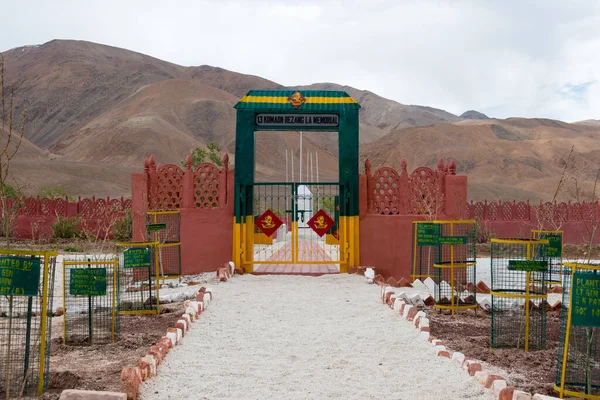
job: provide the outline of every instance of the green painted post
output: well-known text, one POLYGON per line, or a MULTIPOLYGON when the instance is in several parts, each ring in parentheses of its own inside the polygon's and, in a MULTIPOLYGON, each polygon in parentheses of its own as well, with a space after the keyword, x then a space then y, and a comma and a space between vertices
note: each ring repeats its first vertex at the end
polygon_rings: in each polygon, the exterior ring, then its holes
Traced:
POLYGON ((359 169, 358 171, 359 147, 359 123, 358 110, 341 110, 340 114, 339 139, 339 161, 340 189, 342 198, 347 198, 347 203, 342 201, 343 206, 340 209, 341 216, 355 216, 359 215, 358 199, 359 169))
POLYGON ((25 348, 24 371, 24 376, 23 378, 24 382, 23 387, 27 387, 27 377, 29 366, 30 349, 31 341, 31 330, 32 310, 33 296, 28 296, 27 315, 26 338, 25 348))
POLYGON ((242 223, 241 217, 252 215, 253 209, 253 193, 252 186, 254 182, 254 153, 255 149, 254 138, 254 110, 237 110, 236 125, 236 140, 235 181, 235 214, 237 223, 242 223))

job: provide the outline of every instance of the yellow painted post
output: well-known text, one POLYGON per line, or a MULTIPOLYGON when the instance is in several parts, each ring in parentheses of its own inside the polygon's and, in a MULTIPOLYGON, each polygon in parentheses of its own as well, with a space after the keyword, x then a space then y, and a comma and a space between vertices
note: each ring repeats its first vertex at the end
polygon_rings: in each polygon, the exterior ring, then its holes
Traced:
POLYGON ((414 232, 413 243, 413 280, 416 275, 417 257, 417 240, 418 222, 414 223, 412 224, 414 232))
POLYGON ((529 329, 530 328, 529 313, 530 289, 529 285, 530 279, 530 274, 531 274, 528 270, 526 273, 526 285, 525 308, 525 349, 526 353, 528 351, 529 337, 529 329))
POLYGON ((39 364, 38 397, 43 394, 45 375, 46 344, 47 326, 47 319, 48 289, 48 253, 44 253, 44 265, 42 290, 41 317, 41 322, 40 353, 39 364))
POLYGON ((244 244, 243 248, 244 256, 244 266, 247 273, 252 273, 254 269, 254 263, 253 265, 254 257, 254 216, 250 215, 244 217, 244 244))
MULTIPOLYGON (((453 316, 455 312, 454 301, 454 267, 454 245, 450 244, 450 253, 451 261, 450 259, 451 277, 451 313, 453 316)), ((450 236, 454 236, 454 229, 453 222, 450 222, 450 236)))
POLYGON ((292 263, 294 264, 297 262, 298 258, 298 242, 297 244, 298 236, 298 223, 299 222, 296 221, 292 222, 292 248, 291 252, 292 258, 292 263))
POLYGON ((63 259, 63 344, 66 344, 67 330, 67 321, 66 314, 67 316, 66 297, 66 266, 64 258, 63 259))
POLYGON ((563 350, 563 359, 561 371, 561 380, 560 384, 559 397, 562 399, 564 396, 565 389, 564 388, 565 384, 566 370, 566 366, 568 358, 568 354, 570 333, 571 326, 572 310, 573 283, 574 279, 573 278, 574 272, 571 266, 571 284, 569 296, 569 307, 567 319, 566 331, 565 338, 565 342, 563 350))
POLYGON ((355 225, 355 260, 356 264, 355 267, 359 266, 360 264, 360 218, 359 216, 355 216, 356 220, 355 225))
POLYGON ((155 242, 154 247, 155 245, 155 259, 156 265, 155 269, 156 277, 155 283, 156 289, 155 287, 156 299, 156 314, 160 316, 159 295, 159 288, 160 284, 159 283, 160 263, 160 259, 158 250, 158 246, 159 246, 158 242, 155 242))

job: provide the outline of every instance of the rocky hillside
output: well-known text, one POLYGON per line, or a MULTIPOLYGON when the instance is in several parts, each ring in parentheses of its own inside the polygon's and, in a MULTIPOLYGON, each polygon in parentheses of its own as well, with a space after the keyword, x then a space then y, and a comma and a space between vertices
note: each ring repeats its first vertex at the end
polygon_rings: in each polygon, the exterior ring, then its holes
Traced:
MULTIPOLYGON (((88 42, 56 40, 41 45, 18 48, 4 52, 6 82, 15 88, 16 113, 27 107, 26 139, 11 174, 29 194, 37 193, 40 186, 58 186, 75 195, 130 195, 130 171, 141 170, 143 159, 154 153, 160 163, 179 163, 191 149, 214 141, 235 160, 235 104, 249 89, 283 89, 282 85, 260 77, 234 72, 211 66, 184 67, 128 50, 88 42)), ((549 195, 571 144, 576 146, 576 164, 573 168, 584 187, 588 187, 598 160, 595 136, 600 132, 600 125, 591 120, 575 124, 536 119, 494 120, 472 109, 459 117, 443 110, 422 106, 400 104, 367 91, 331 83, 315 83, 295 89, 345 90, 361 104, 360 138, 362 159, 370 157, 375 165, 399 165, 401 157, 408 157, 411 168, 421 165, 435 165, 438 157, 455 158, 460 171, 469 174, 471 195, 475 198, 540 197, 549 195)), ((296 170, 299 163, 297 133, 259 132, 256 139, 257 178, 261 180, 285 180, 285 150, 294 151, 296 170)), ((319 155, 320 179, 337 180, 337 136, 330 133, 304 133, 304 148, 319 155)))

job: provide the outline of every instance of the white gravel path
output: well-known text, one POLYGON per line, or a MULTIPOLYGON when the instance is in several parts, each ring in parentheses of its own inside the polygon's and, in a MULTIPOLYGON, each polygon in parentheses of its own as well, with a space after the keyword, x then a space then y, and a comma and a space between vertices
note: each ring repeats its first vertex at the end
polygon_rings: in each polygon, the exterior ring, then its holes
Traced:
POLYGON ((426 399, 491 399, 492 395, 450 360, 436 356, 432 347, 418 337, 417 330, 380 302, 380 287, 366 284, 364 277, 353 275, 328 275, 320 277, 284 276, 244 276, 236 276, 227 283, 213 285, 214 300, 178 346, 169 353, 164 363, 159 365, 159 375, 142 384, 141 395, 142 400, 159 399, 396 399, 403 400, 426 399))

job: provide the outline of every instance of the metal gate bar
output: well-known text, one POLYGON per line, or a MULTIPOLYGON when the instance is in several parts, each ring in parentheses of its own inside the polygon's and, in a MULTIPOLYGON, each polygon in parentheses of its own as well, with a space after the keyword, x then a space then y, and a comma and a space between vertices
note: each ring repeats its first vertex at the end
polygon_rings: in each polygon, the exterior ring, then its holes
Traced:
MULTIPOLYGON (((253 185, 253 218, 243 221, 243 238, 245 242, 254 244, 245 248, 253 249, 252 253, 248 251, 244 256, 244 263, 255 264, 342 264, 346 262, 345 247, 346 233, 340 223, 339 211, 340 203, 338 183, 320 183, 300 182, 294 183, 275 182, 271 183, 261 183, 253 185), (278 219, 283 224, 271 235, 264 234, 259 227, 254 225, 268 209, 273 214, 272 219, 278 219), (326 231, 322 228, 319 235, 308 224, 313 216, 317 222, 319 209, 328 216, 321 222, 320 227, 327 227, 326 231)), ((269 226, 272 220, 268 219, 269 226)))

